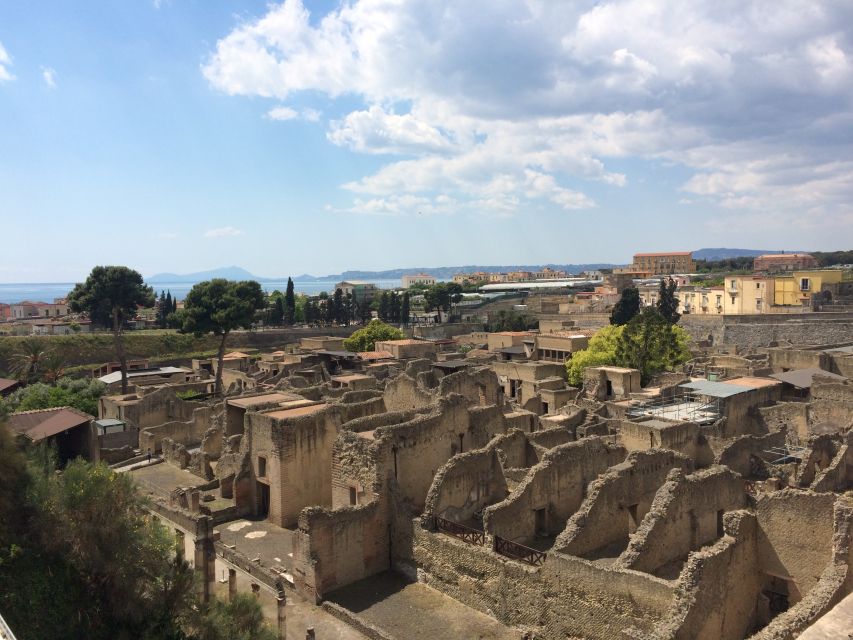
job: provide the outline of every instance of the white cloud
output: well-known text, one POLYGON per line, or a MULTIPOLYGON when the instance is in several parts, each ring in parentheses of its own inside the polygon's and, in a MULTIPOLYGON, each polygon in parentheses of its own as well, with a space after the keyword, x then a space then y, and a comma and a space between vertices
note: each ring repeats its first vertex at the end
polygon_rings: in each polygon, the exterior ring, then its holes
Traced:
POLYGON ((15 79, 15 77, 8 68, 13 64, 11 58, 1 42, 0 43, 0 83, 11 81, 15 79))
POLYGON ((47 87, 52 90, 56 88, 56 72, 54 68, 48 67, 41 67, 42 77, 47 87))
POLYGON ((584 0, 574 3, 497 0, 461 3, 448 0, 352 0, 322 16, 310 16, 300 0, 271 5, 262 17, 241 24, 219 41, 202 71, 212 87, 229 94, 284 99, 302 92, 360 99, 365 105, 329 123, 328 141, 358 153, 392 155, 378 170, 342 186, 353 193, 355 211, 405 209, 402 195, 433 201, 438 193, 454 198, 456 211, 494 208, 495 214, 528 210, 533 202, 571 210, 595 207, 588 185, 599 182, 596 190, 626 186, 638 162, 654 161, 681 168, 682 190, 723 208, 761 215, 769 209, 846 224, 853 195, 853 176, 846 159, 853 157, 853 5, 825 0, 759 1, 724 5, 698 0, 584 0))
POLYGON ((280 121, 284 121, 298 119, 304 120, 310 122, 318 122, 322 114, 318 111, 313 109, 307 108, 299 112, 292 108, 285 106, 280 106, 272 109, 266 113, 266 117, 271 120, 280 121))
POLYGON ((216 228, 208 230, 203 234, 205 238, 211 238, 230 237, 242 235, 244 234, 244 232, 231 226, 225 226, 227 227, 216 228))
POLYGON ((269 119, 279 121, 284 121, 298 118, 298 114, 294 109, 283 106, 270 109, 266 114, 269 119))

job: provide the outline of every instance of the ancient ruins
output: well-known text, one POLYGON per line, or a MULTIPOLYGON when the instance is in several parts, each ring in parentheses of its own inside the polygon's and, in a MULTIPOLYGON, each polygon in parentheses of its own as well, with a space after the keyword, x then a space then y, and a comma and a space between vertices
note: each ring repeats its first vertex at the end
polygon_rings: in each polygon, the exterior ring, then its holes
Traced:
MULTIPOLYGON (((215 362, 194 362, 198 380, 136 387, 129 395, 102 398, 99 418, 125 422, 138 437, 139 456, 117 464, 153 494, 152 510, 175 530, 180 544, 202 577, 204 593, 252 588, 274 602, 297 596, 320 604, 337 590, 389 570, 426 585, 530 638, 723 639, 796 637, 853 591, 853 381, 853 345, 843 344, 749 348, 697 345, 698 355, 682 372, 661 375, 643 388, 637 371, 613 367, 587 368, 582 389, 567 386, 564 368, 549 357, 549 349, 569 353, 585 336, 567 325, 551 329, 563 346, 551 344, 544 324, 540 334, 473 334, 450 340, 408 340, 378 344, 375 352, 347 353, 338 338, 311 338, 269 354, 231 353, 225 361, 226 397, 211 396, 209 374, 215 362), (238 522, 258 522, 263 530, 249 542, 239 536, 238 522), (464 354, 455 350, 466 341, 475 348, 464 354)), ((101 458, 122 458, 117 449, 101 448, 101 458)), ((326 605, 337 616, 351 615, 336 604, 326 605)))

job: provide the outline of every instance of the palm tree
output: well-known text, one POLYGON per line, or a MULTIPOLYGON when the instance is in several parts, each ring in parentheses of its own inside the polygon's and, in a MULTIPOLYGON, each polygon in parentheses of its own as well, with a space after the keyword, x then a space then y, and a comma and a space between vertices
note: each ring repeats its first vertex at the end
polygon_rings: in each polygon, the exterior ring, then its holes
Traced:
POLYGON ((58 379, 64 375, 67 364, 67 359, 64 353, 51 351, 44 357, 40 367, 43 380, 52 385, 56 385, 58 379))
POLYGON ((29 338, 21 341, 17 353, 14 354, 12 360, 12 372, 18 379, 28 384, 36 381, 40 378, 42 365, 51 352, 42 341, 34 338, 29 338))

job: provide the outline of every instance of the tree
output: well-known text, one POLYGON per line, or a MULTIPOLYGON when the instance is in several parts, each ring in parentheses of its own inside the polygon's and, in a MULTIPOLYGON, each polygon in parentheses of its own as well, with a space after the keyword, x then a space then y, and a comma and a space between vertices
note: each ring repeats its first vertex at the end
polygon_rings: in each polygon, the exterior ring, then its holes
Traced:
POLYGON ((42 378, 42 369, 51 351, 46 345, 44 341, 36 338, 28 338, 21 341, 16 352, 12 358, 12 371, 16 378, 27 384, 35 382, 42 378))
POLYGON ((617 343, 616 354, 616 365, 638 369, 641 375, 641 384, 646 385, 653 375, 663 370, 671 370, 676 366, 689 360, 691 356, 688 346, 689 336, 682 328, 668 322, 657 309, 649 307, 645 309, 626 325, 617 343))
POLYGON ((337 287, 332 298, 332 312, 333 320, 339 324, 344 324, 346 321, 346 312, 344 302, 342 289, 338 288, 337 287))
POLYGON ((410 317, 410 297, 408 292, 404 292, 402 296, 400 311, 400 317, 401 323, 405 326, 409 325, 410 317))
POLYGON ((432 285, 424 292, 425 308, 426 311, 437 310, 439 323, 442 322, 441 311, 450 312, 452 304, 456 304, 462 300, 462 287, 457 283, 445 283, 443 282, 432 285))
POLYGON ((248 594, 242 593, 237 595, 229 602, 225 603, 218 600, 214 600, 202 609, 201 614, 192 625, 192 636, 194 640, 275 640, 278 636, 265 625, 262 612, 256 598, 248 594))
POLYGON ((389 319, 389 303, 390 303, 388 291, 383 291, 380 297, 378 311, 379 319, 386 323, 389 319))
POLYGON ((69 295, 68 304, 73 312, 86 312, 92 322, 111 329, 114 339, 117 357, 120 363, 122 393, 127 393, 127 358, 124 346, 123 335, 125 323, 135 317, 138 307, 151 307, 154 303, 153 288, 145 285, 142 276, 136 271, 124 266, 95 266, 84 283, 78 283, 69 295))
POLYGON ((656 305, 657 309, 664 318, 671 324, 675 324, 680 320, 680 315, 677 310, 679 305, 679 300, 676 295, 677 283, 670 277, 661 279, 658 299, 656 305))
POLYGON ((611 313, 610 321, 611 325, 625 325, 640 312, 640 301, 639 290, 635 287, 626 287, 623 291, 619 300, 614 306, 611 313))
POLYGON ((57 351, 51 350, 44 359, 42 366, 42 379, 46 382, 55 386, 59 379, 64 375, 67 364, 67 359, 65 354, 57 351))
POLYGON ((600 329, 589 341, 587 348, 574 353, 571 358, 566 364, 569 385, 581 386, 583 381, 583 370, 588 367, 611 365, 616 364, 616 354, 619 340, 624 330, 623 326, 611 324, 600 329))
POLYGON ((344 348, 349 351, 356 352, 370 351, 374 350, 376 341, 396 340, 405 338, 405 334, 401 330, 391 326, 377 319, 373 319, 367 326, 354 332, 351 336, 344 341, 344 348))
POLYGON ((31 384, 14 392, 5 398, 0 399, 0 415, 5 411, 9 413, 66 406, 70 406, 92 415, 98 415, 98 399, 105 393, 106 385, 98 380, 88 379, 75 379, 64 377, 58 379, 55 384, 51 385, 40 383, 31 384))
POLYGON ((294 323, 296 307, 294 288, 294 284, 291 278, 289 276, 288 278, 284 301, 284 320, 285 324, 290 325, 294 323))
POLYGON ((166 328, 166 318, 170 311, 170 304, 168 308, 165 293, 162 289, 161 293, 156 305, 157 315, 157 321, 158 327, 162 329, 166 328))
POLYGON ((213 279, 193 285, 185 300, 182 317, 183 321, 182 331, 200 336, 209 333, 220 337, 217 357, 218 363, 215 381, 215 393, 221 393, 223 361, 227 337, 232 330, 251 327, 257 311, 266 307, 266 298, 259 283, 254 281, 231 281, 224 279, 213 279))

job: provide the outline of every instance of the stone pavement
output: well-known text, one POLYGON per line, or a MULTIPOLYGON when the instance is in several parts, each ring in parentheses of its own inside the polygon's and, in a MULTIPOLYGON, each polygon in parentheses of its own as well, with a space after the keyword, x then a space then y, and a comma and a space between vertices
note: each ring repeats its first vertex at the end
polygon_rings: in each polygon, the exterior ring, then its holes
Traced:
POLYGON ((380 628, 399 640, 433 640, 437 638, 467 640, 518 640, 521 636, 520 632, 506 627, 495 620, 423 584, 409 582, 394 572, 386 572, 360 581, 330 594, 329 599, 353 612, 366 621, 380 628))

